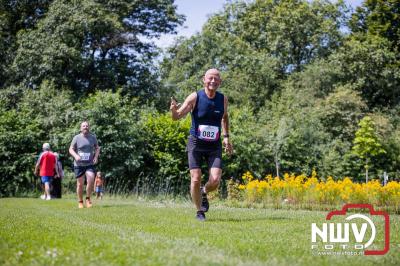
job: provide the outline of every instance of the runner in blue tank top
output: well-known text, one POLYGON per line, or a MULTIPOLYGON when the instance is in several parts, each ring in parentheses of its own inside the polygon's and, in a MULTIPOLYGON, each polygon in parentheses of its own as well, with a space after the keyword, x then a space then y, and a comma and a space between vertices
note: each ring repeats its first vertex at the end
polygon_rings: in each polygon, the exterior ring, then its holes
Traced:
POLYGON ((187 147, 189 166, 191 177, 191 197, 197 209, 197 213, 196 218, 201 221, 205 221, 205 214, 208 210, 209 206, 207 198, 207 193, 217 189, 221 180, 222 170, 222 144, 229 155, 234 151, 229 139, 229 132, 228 101, 227 97, 217 91, 221 83, 220 72, 216 69, 209 69, 205 74, 203 78, 204 89, 189 95, 180 107, 172 97, 170 108, 173 120, 177 120, 183 117, 191 111, 192 122, 187 147), (201 187, 201 165, 204 158, 207 162, 209 171, 209 178, 204 187, 201 187))

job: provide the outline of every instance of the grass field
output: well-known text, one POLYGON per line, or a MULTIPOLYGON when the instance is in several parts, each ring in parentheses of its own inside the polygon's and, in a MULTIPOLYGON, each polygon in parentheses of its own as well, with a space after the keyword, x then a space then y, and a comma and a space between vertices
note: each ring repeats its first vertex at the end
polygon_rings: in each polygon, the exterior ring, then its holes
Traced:
POLYGON ((195 212, 190 202, 157 201, 134 199, 106 199, 95 202, 94 207, 90 209, 78 209, 76 201, 72 199, 46 201, 26 198, 0 198, 0 265, 364 265, 400 265, 400 216, 391 214, 391 250, 384 256, 315 255, 310 252, 310 229, 313 222, 324 222, 327 212, 316 211, 230 208, 221 205, 212 205, 206 222, 199 222, 194 219, 195 212))

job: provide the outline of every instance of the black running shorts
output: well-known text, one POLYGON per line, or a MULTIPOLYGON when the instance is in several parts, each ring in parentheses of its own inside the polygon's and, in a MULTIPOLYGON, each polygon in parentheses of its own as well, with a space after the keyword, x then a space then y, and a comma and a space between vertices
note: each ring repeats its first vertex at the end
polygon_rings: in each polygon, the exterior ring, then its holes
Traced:
POLYGON ((220 141, 212 142, 207 142, 200 140, 190 134, 188 141, 187 148, 188 155, 189 169, 196 169, 201 168, 204 159, 206 161, 209 169, 212 168, 218 168, 222 169, 222 145, 220 141))
POLYGON ((74 173, 76 178, 80 178, 82 176, 87 172, 85 171, 89 171, 95 173, 96 173, 96 171, 94 165, 90 165, 88 166, 74 166, 74 173))

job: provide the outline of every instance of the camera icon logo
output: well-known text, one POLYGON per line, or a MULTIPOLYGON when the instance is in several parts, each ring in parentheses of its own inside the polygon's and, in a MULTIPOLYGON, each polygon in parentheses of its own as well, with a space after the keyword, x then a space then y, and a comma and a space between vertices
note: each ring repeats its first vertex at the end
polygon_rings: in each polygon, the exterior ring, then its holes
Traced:
POLYGON ((364 255, 384 255, 389 251, 390 241, 390 221, 388 213, 374 210, 373 206, 369 204, 345 204, 342 209, 329 212, 325 220, 330 221, 335 216, 344 216, 341 222, 337 222, 323 223, 321 227, 314 223, 311 226, 311 249, 314 251, 322 251, 325 253, 338 253, 337 249, 344 254, 348 254, 354 251, 360 254, 363 252, 364 255), (377 233, 380 235, 384 234, 384 247, 381 249, 369 249, 376 239, 377 233), (369 216, 359 213, 347 215, 350 209, 363 209, 368 211, 369 216), (375 216, 380 216, 376 218, 383 219, 385 225, 377 227, 371 218, 375 216), (361 225, 355 221, 361 221, 361 225), (354 240, 349 239, 352 236, 354 240))

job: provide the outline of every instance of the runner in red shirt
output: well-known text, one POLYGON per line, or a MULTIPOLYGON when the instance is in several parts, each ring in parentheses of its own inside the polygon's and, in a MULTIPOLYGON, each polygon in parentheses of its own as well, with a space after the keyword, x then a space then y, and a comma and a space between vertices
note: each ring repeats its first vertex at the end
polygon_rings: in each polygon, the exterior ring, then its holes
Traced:
POLYGON ((50 184, 56 170, 57 176, 58 174, 58 170, 56 166, 57 160, 55 155, 51 152, 49 143, 44 143, 42 149, 43 147, 43 152, 40 154, 35 167, 35 173, 36 175, 40 175, 42 184, 44 184, 44 194, 41 198, 46 200, 50 200, 51 199, 50 192, 50 184))

